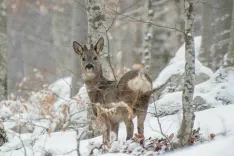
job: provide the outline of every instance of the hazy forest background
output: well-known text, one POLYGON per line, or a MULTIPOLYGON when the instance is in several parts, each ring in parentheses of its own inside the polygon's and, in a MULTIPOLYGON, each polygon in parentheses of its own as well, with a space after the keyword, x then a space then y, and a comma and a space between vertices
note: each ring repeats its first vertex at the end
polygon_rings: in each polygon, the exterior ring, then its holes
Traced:
MULTIPOLYGON (((22 95, 25 89, 38 89, 45 83, 49 84, 61 78, 68 76, 73 76, 72 91, 73 96, 77 93, 79 88, 82 84, 79 57, 73 52, 72 45, 72 41, 75 40, 83 44, 88 44, 88 18, 85 0, 61 0, 57 1, 49 0, 0 0, 1 13, 0 16, 1 66, 1 99, 7 98, 7 93, 13 93, 18 95, 22 95), (39 81, 34 82, 18 92, 20 82, 25 78, 34 76, 34 69, 41 70, 43 77, 43 83, 39 81)), ((148 15, 147 0, 104 0, 100 2, 104 5, 103 10, 105 18, 105 26, 100 34, 105 37, 108 36, 109 47, 111 62, 117 68, 116 71, 118 75, 126 70, 139 67, 142 63, 144 47, 143 45, 147 25, 148 15)), ((194 36, 203 35, 202 46, 199 56, 200 61, 206 66, 215 71, 223 64, 223 57, 227 54, 231 31, 232 20, 233 0, 227 0, 223 1, 217 0, 205 0, 201 1, 194 1, 196 17, 194 23, 194 36)), ((154 15, 150 22, 155 23, 152 26, 152 34, 151 67, 150 74, 153 80, 156 78, 159 73, 168 63, 183 42, 183 35, 180 31, 184 30, 184 4, 183 0, 153 0, 151 8, 154 13, 154 15)))
MULTIPOLYGON (((32 144, 24 143, 32 136, 42 136, 56 132, 65 132, 72 129, 76 131, 76 137, 69 137, 70 131, 63 134, 68 136, 68 141, 75 138, 77 142, 76 148, 79 154, 79 133, 84 131, 87 123, 87 116, 86 105, 89 101, 82 77, 79 56, 74 52, 72 42, 76 41, 83 45, 97 42, 101 35, 105 39, 104 47, 101 57, 105 76, 110 80, 118 79, 127 71, 149 67, 149 74, 153 82, 153 88, 160 87, 153 95, 155 96, 150 102, 146 121, 152 121, 148 116, 152 116, 155 127, 158 122, 162 137, 165 137, 163 130, 173 128, 166 133, 169 135, 178 132, 178 128, 168 122, 162 126, 159 121, 164 117, 180 113, 187 102, 187 113, 199 113, 195 120, 191 117, 192 124, 197 125, 196 121, 210 123, 211 118, 207 118, 202 115, 203 111, 209 111, 210 116, 218 109, 228 109, 223 111, 218 111, 228 124, 233 134, 234 128, 231 114, 234 107, 226 105, 234 104, 233 78, 234 74, 234 0, 0 0, 0 142, 0 146, 8 140, 2 140, 7 135, 10 142, 14 142, 14 136, 17 135, 20 142, 13 150, 3 145, 0 151, 8 152, 14 150, 17 154, 18 148, 25 153, 34 151, 37 140, 30 140, 32 144), (195 17, 193 21, 193 15, 188 15, 185 8, 189 7, 184 2, 193 4, 195 17), (195 44, 188 47, 183 45, 187 37, 191 37, 188 43, 193 43, 193 34, 195 44), (187 95, 189 100, 182 103, 187 85, 187 95), (191 32, 187 32, 186 23, 193 25, 191 32), (187 58, 185 54, 194 54, 195 50, 195 55, 187 58), (4 126, 6 130, 3 137, 2 131, 4 126), (20 135, 27 134, 23 140, 20 135), (188 64, 192 68, 185 69, 188 64), (160 88, 163 83, 165 87, 160 88), (154 104, 157 103, 157 110, 154 104), (72 128, 68 126, 78 126, 72 128)), ((217 124, 208 125, 218 134, 223 133, 223 125, 217 128, 217 124)), ((146 136, 152 134, 148 126, 146 136)), ((180 119, 174 116, 175 122, 180 123, 180 119)), ((213 122, 219 121, 214 114, 213 122)), ((190 133, 194 129, 190 125, 190 133)), ((121 128, 121 134, 125 134, 121 128)))

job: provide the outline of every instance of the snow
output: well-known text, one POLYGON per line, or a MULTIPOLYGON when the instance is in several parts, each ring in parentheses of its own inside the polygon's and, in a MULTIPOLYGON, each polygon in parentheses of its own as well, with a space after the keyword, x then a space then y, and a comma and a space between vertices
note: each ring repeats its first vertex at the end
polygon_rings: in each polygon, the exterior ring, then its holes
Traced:
POLYGON ((50 85, 49 87, 52 91, 52 92, 56 94, 57 100, 57 104, 55 105, 60 105, 62 103, 67 100, 67 102, 70 98, 71 83, 72 79, 71 77, 65 77, 67 78, 60 79, 50 85))
POLYGON ((204 156, 233 156, 234 152, 233 143, 234 145, 234 136, 229 136, 231 137, 221 138, 218 140, 207 143, 205 143, 201 145, 197 145, 197 146, 186 149, 185 149, 168 154, 165 154, 165 156, 195 156, 199 155, 204 156))
MULTIPOLYGON (((181 76, 184 72, 185 60, 185 44, 183 44, 176 53, 175 57, 171 59, 171 60, 167 66, 162 70, 157 78, 153 83, 153 87, 155 88, 166 82, 171 76, 175 74, 180 74, 181 76)), ((195 48, 195 53, 196 57, 195 62, 195 72, 198 76, 200 73, 204 73, 209 76, 212 76, 213 74, 212 70, 202 65, 202 64, 198 59, 198 57, 200 49, 201 41, 201 37, 199 36, 194 38, 195 48)))
POLYGON ((234 78, 233 80, 234 74, 234 69, 229 68, 225 68, 225 69, 220 68, 209 80, 196 86, 195 89, 195 94, 203 96, 207 101, 207 103, 211 103, 208 101, 211 101, 212 102, 214 106, 221 105, 233 104, 234 102, 234 87, 233 89, 234 83, 234 78))
MULTIPOLYGON (((233 80, 234 74, 234 69, 224 69, 220 68, 219 70, 212 75, 210 79, 202 83, 195 86, 194 94, 194 98, 198 96, 205 100, 205 103, 202 103, 203 106, 207 106, 209 108, 217 107, 218 106, 225 105, 234 104, 234 78, 233 80)), ((155 102, 158 111, 158 115, 163 115, 174 114, 180 110, 181 110, 182 106, 182 94, 181 90, 176 92, 168 93, 163 95, 160 99, 155 102)), ((149 112, 153 113, 155 109, 154 104, 150 104, 149 107, 149 112)))
MULTIPOLYGON (((195 63, 196 74, 201 74, 201 73, 205 74, 210 77, 210 79, 195 86, 194 98, 199 97, 206 103, 201 103, 201 106, 196 106, 198 110, 207 108, 211 108, 223 105, 234 104, 234 86, 234 79, 233 81, 234 74, 234 70, 226 68, 224 70, 222 67, 214 73, 208 68, 202 65, 202 63, 198 60, 198 56, 200 49, 201 41, 201 37, 195 37, 195 52, 196 58, 195 63)), ((159 116, 160 115, 164 115, 173 114, 181 110, 182 104, 182 93, 180 90, 173 92, 168 93, 168 89, 165 89, 162 93, 160 99, 155 102, 157 106, 159 116)), ((184 61, 185 49, 185 45, 182 45, 176 53, 175 57, 171 60, 169 64, 162 70, 158 77, 153 84, 154 88, 166 82, 172 75, 177 74, 182 75, 184 72, 184 67, 185 59, 184 61)), ((154 106, 152 103, 149 107, 149 112, 154 112, 154 106)), ((169 87, 171 86, 166 86, 169 87)))
MULTIPOLYGON (((166 156, 175 156, 179 155, 183 156, 186 153, 190 155, 199 154, 199 155, 214 156, 219 155, 223 152, 225 156, 232 156, 234 151, 232 147, 234 140, 234 121, 233 119, 234 105, 230 105, 226 106, 222 106, 215 108, 194 113, 196 116, 194 128, 200 127, 201 129, 202 136, 208 138, 209 134, 213 133, 219 135, 213 140, 205 143, 195 145, 189 148, 179 151, 171 153, 166 154, 166 156), (221 132, 228 132, 226 137, 217 134, 223 133, 221 132)), ((45 134, 38 136, 34 136, 31 134, 22 134, 21 138, 25 143, 25 147, 28 154, 34 152, 34 156, 41 156, 41 153, 48 151, 57 155, 72 156, 76 156, 76 133, 71 130, 63 132, 56 132, 49 134, 45 134), (35 142, 32 144, 33 140, 35 142)), ((7 156, 11 154, 11 156, 19 156, 24 155, 21 142, 20 143, 19 137, 14 137, 11 141, 0 148, 2 155, 7 156)), ((162 125, 163 132, 167 134, 176 133, 179 127, 180 123, 180 115, 176 114, 160 118, 162 125)), ((161 137, 161 134, 159 132, 159 128, 156 118, 148 114, 145 124, 145 138, 154 137, 161 137)), ((92 148, 90 144, 92 141, 94 145, 100 145, 102 140, 101 136, 95 138, 81 141, 80 146, 80 150, 82 155, 87 155, 92 148)), ((119 133, 119 142, 114 146, 123 146, 122 143, 125 139, 126 133, 124 124, 121 123, 119 133)), ((136 133, 136 119, 134 119, 135 131, 136 133)), ((108 155, 121 155, 119 154, 105 154, 108 155)), ((132 144, 133 148, 137 146, 132 144)))
POLYGON ((148 112, 153 113, 154 115, 155 111, 155 104, 156 106, 158 115, 160 116, 164 116, 170 114, 174 114, 180 110, 181 110, 182 104, 182 92, 180 91, 181 92, 177 92, 169 93, 165 94, 162 98, 156 101, 149 105, 148 112))

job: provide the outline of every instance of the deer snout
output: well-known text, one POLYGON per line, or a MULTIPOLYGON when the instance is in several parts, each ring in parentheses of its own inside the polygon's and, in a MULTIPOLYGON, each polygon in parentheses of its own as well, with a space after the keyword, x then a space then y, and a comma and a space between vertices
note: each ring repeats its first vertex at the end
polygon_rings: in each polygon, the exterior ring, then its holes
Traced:
POLYGON ((90 69, 94 68, 94 65, 93 65, 89 63, 89 65, 88 63, 85 67, 85 69, 90 69))

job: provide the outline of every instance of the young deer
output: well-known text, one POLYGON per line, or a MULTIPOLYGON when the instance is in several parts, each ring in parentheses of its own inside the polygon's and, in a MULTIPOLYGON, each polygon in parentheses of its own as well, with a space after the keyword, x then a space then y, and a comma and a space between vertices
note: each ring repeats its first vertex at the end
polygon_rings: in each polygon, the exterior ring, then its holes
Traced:
POLYGON ((108 104, 108 108, 103 107, 100 103, 97 103, 96 106, 97 110, 97 114, 99 121, 104 124, 105 131, 104 132, 103 138, 103 142, 109 142, 110 140, 110 131, 113 131, 116 135, 116 141, 118 138, 118 126, 115 126, 122 122, 124 122, 126 126, 127 134, 132 135, 133 135, 133 131, 134 127, 132 120, 134 116, 133 114, 133 110, 129 105, 124 102, 117 102, 119 103, 114 103, 108 104))
MULTIPOLYGON (((130 71, 125 74, 121 77, 119 81, 109 81, 103 76, 101 63, 100 60, 100 55, 99 55, 103 48, 104 44, 104 39, 101 37, 95 45, 91 44, 89 48, 86 45, 82 46, 74 40, 73 45, 74 51, 81 57, 82 76, 84 80, 88 93, 91 103, 100 103, 106 108, 108 103, 114 103, 122 101, 126 103, 131 107, 133 107, 134 116, 137 116, 137 128, 139 134, 143 134, 144 130, 144 122, 146 115, 149 101, 152 91, 152 82, 149 76, 142 71, 130 71)), ((132 138, 133 134, 133 128, 131 132, 127 131, 127 139, 132 138)), ((97 109, 93 104, 92 107, 95 115, 97 116, 97 109)), ((115 123, 113 126, 114 128, 115 126, 118 132, 119 123, 115 123)))

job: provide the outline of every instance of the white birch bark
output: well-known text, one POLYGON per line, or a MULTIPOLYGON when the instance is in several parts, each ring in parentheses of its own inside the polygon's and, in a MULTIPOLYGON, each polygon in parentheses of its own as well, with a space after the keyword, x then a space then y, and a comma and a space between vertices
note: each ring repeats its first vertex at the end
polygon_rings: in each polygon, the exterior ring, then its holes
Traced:
POLYGON ((103 12, 103 0, 89 0, 87 1, 87 5, 88 25, 88 44, 95 44, 97 41, 101 36, 103 37, 107 36, 105 34, 105 16, 103 12))
POLYGON ((6 15, 7 13, 6 8, 6 4, 4 0, 0 0, 0 11, 1 9, 0 16, 0 101, 7 98, 7 29, 6 24, 7 26, 7 20, 6 15))
MULTIPOLYGON (((87 7, 88 25, 88 44, 95 44, 101 36, 105 38, 106 34, 105 29, 106 29, 105 22, 105 16, 103 12, 103 0, 87 0, 87 7)), ((91 104, 88 104, 87 113, 87 124, 88 134, 92 136, 86 136, 89 137, 93 137, 98 135, 101 133, 100 130, 100 128, 97 124, 96 126, 94 121, 96 117, 95 116, 91 104)), ((106 48, 104 47, 103 51, 106 52, 106 48)), ((103 65, 106 66, 106 65, 107 64, 103 65)), ((104 69, 106 69, 105 66, 104 69)))
POLYGON ((187 145, 188 143, 189 138, 192 132, 193 125, 195 117, 193 108, 192 103, 194 91, 195 71, 195 62, 194 41, 193 29, 194 15, 194 6, 193 2, 188 0, 185 4, 185 55, 185 61, 186 59, 185 66, 185 70, 184 85, 182 98, 183 110, 183 117, 179 132, 178 133, 179 143, 182 147, 183 146, 187 145))
MULTIPOLYGON (((147 24, 146 29, 146 31, 144 37, 143 48, 142 63, 144 66, 146 72, 148 72, 150 68, 151 58, 152 42, 153 29, 151 24, 147 24)), ((152 3, 151 0, 146 1, 149 3, 147 4, 148 10, 148 17, 147 22, 151 22, 153 19, 154 15, 154 11, 152 7, 152 3)))
POLYGON ((233 10, 232 16, 232 20, 231 20, 232 22, 231 31, 229 44, 228 51, 225 62, 224 66, 225 65, 227 67, 234 66, 234 1, 233 4, 233 8, 232 12, 233 10))

